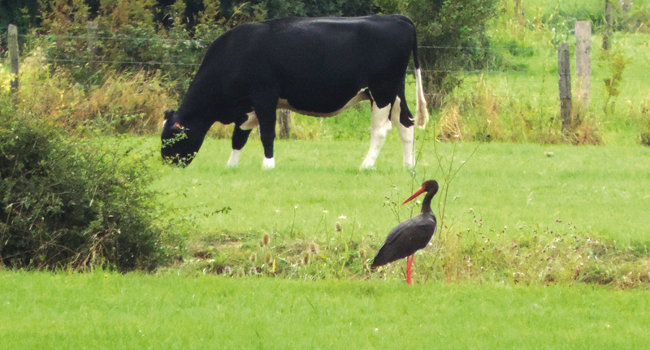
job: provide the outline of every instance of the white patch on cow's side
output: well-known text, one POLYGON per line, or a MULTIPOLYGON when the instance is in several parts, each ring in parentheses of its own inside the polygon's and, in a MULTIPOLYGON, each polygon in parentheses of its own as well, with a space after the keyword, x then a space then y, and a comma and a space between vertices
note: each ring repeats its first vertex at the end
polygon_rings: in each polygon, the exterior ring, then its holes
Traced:
POLYGON ((373 168, 376 160, 383 145, 388 132, 392 127, 389 118, 391 108, 390 104, 380 109, 374 102, 372 105, 371 130, 371 137, 369 150, 360 168, 361 170, 373 168))
POLYGON ((341 108, 333 112, 324 113, 320 112, 308 111, 298 109, 290 105, 290 103, 285 99, 281 98, 278 100, 278 104, 277 108, 282 109, 286 109, 304 115, 319 117, 330 117, 335 115, 354 106, 360 102, 366 100, 370 100, 370 96, 366 88, 363 88, 341 108))
POLYGON ((418 68, 415 73, 416 83, 416 113, 415 124, 420 128, 424 129, 429 119, 429 115, 427 107, 422 81, 421 72, 420 68, 418 68))
POLYGON ((262 167, 263 170, 269 170, 275 168, 275 163, 274 158, 266 158, 266 156, 263 160, 262 167))
POLYGON ((227 163, 227 167, 237 167, 240 157, 242 150, 237 150, 233 149, 229 159, 227 163))
POLYGON ((401 124, 400 120, 401 106, 400 108, 401 99, 397 96, 391 112, 392 118, 392 123, 397 127, 399 134, 403 147, 403 154, 404 166, 409 169, 414 169, 415 165, 414 148, 414 126, 405 127, 401 124))
POLYGON ((247 114, 248 119, 240 126, 240 129, 245 130, 251 130, 254 128, 259 126, 259 122, 256 115, 255 111, 252 111, 248 113, 247 114))

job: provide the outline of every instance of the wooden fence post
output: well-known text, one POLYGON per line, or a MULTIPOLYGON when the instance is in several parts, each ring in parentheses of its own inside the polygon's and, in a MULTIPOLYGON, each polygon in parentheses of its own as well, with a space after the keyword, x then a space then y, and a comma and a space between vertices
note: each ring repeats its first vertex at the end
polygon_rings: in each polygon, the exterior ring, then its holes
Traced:
POLYGON ((279 114, 278 118, 279 126, 279 138, 282 139, 288 139, 290 136, 290 116, 291 112, 288 110, 282 109, 278 109, 278 114, 279 114))
POLYGON ((8 44, 10 60, 10 67, 13 78, 10 83, 11 89, 14 92, 18 90, 19 84, 18 76, 19 70, 19 50, 17 36, 17 27, 11 23, 8 27, 8 44))
POLYGON ((87 47, 89 55, 89 62, 92 68, 96 63, 98 52, 98 48, 96 45, 96 41, 98 29, 98 23, 93 21, 87 21, 87 47))
POLYGON ((603 34, 602 43, 602 49, 605 51, 609 50, 610 46, 609 39, 610 34, 611 36, 611 28, 613 24, 612 6, 609 0, 605 0, 605 30, 603 34))
POLYGON ((577 77, 576 82, 577 98, 580 104, 580 108, 585 110, 588 108, 590 97, 591 56, 591 25, 589 21, 577 21, 575 25, 576 45, 576 71, 577 77))
POLYGON ((514 10, 515 18, 522 18, 522 20, 525 16, 525 13, 523 8, 521 5, 522 0, 514 0, 515 4, 514 10))
POLYGON ((567 132, 571 123, 572 115, 572 101, 570 77, 570 62, 569 47, 568 43, 561 43, 558 50, 558 62, 559 84, 559 95, 561 102, 561 110, 562 128, 563 132, 567 132))

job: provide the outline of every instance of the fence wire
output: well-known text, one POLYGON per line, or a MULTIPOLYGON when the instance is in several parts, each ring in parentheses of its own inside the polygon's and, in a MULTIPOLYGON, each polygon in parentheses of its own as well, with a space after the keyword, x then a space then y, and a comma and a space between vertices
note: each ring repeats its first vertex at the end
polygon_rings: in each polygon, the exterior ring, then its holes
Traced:
MULTIPOLYGON (((23 34, 17 34, 25 42, 36 42, 40 41, 53 42, 63 41, 67 44, 83 44, 88 43, 88 49, 87 57, 80 56, 71 58, 48 56, 43 57, 45 63, 60 64, 86 65, 99 64, 144 67, 148 66, 169 67, 186 67, 190 69, 199 68, 201 53, 197 59, 198 63, 181 62, 193 57, 189 55, 180 57, 165 57, 166 61, 156 60, 120 60, 102 59, 100 54, 96 59, 92 57, 90 46, 101 47, 103 42, 135 42, 154 45, 168 45, 172 48, 179 47, 198 49, 205 48, 214 40, 190 38, 161 38, 121 35, 109 35, 95 34, 91 35, 23 34)), ((484 46, 457 46, 435 45, 419 45, 418 50, 424 51, 433 50, 478 51, 491 52, 501 50, 516 55, 521 53, 530 54, 536 49, 524 46, 498 45, 484 46)), ((515 77, 520 76, 526 72, 507 69, 500 70, 497 65, 490 68, 478 69, 422 69, 422 72, 431 74, 440 73, 455 74, 471 76, 497 75, 507 77, 515 77)), ((543 86, 548 84, 541 82, 532 82, 528 79, 520 79, 512 80, 508 79, 505 83, 510 87, 516 88, 520 86, 534 89, 534 86, 543 86)), ((445 95, 440 93, 427 93, 428 96, 445 95)), ((410 67, 406 73, 413 74, 414 70, 410 67)))
MULTIPOLYGON (((161 44, 174 44, 181 46, 199 48, 207 47, 213 40, 182 38, 155 38, 134 36, 112 35, 56 35, 48 34, 44 35, 24 34, 17 35, 26 41, 42 40, 49 41, 61 41, 61 40, 92 43, 100 43, 103 41, 124 41, 161 44)), ((50 56, 46 56, 45 61, 49 63, 60 63, 79 64, 83 65, 96 63, 100 64, 123 65, 150 66, 167 66, 198 67, 201 63, 185 63, 173 58, 166 62, 157 60, 144 61, 126 60, 110 60, 98 58, 59 58, 50 56)), ((530 53, 534 49, 529 47, 520 47, 509 45, 471 46, 420 45, 417 49, 423 51, 430 50, 481 51, 488 52, 496 50, 504 50, 516 55, 520 53, 530 53)), ((441 73, 474 74, 500 74, 504 71, 490 69, 458 70, 459 69, 423 69, 422 73, 441 73)), ((409 70, 408 73, 413 73, 413 70, 409 70)))
MULTIPOLYGON (((47 34, 42 35, 26 34, 18 34, 18 36, 26 40, 41 39, 46 39, 57 40, 62 39, 86 41, 99 41, 103 40, 120 41, 162 42, 169 43, 197 44, 208 45, 212 43, 216 38, 210 40, 193 38, 164 38, 138 37, 123 35, 95 35, 69 35, 47 34)), ((480 50, 484 51, 494 49, 502 49, 517 52, 528 52, 533 49, 529 47, 514 46, 513 44, 492 44, 488 46, 470 46, 466 45, 460 46, 436 45, 419 45, 417 49, 435 49, 440 50, 444 49, 455 50, 480 50)))

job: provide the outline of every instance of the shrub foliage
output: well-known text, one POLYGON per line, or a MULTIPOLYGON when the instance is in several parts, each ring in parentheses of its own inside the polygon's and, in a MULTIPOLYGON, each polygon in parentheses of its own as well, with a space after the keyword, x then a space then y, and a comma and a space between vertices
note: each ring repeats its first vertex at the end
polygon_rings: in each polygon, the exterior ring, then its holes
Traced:
POLYGON ((116 268, 121 271, 154 268, 163 256, 159 242, 160 233, 151 223, 151 216, 148 204, 148 193, 144 186, 148 180, 145 170, 133 156, 106 151, 74 139, 63 139, 55 129, 45 124, 16 119, 5 121, 8 116, 1 116, 0 133, 0 262, 9 267, 45 269, 69 268, 82 269, 99 267, 116 268))

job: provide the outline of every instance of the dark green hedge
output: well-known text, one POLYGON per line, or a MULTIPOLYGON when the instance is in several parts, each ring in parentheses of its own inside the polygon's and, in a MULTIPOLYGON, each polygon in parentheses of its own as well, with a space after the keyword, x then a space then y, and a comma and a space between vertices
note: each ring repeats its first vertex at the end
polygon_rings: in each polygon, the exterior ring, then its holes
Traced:
POLYGON ((0 262, 9 267, 20 268, 51 269, 65 268, 82 269, 102 267, 126 271, 136 269, 153 270, 164 256, 160 243, 160 232, 151 223, 150 193, 145 189, 150 177, 138 156, 121 151, 110 150, 75 139, 64 139, 55 128, 41 122, 11 119, 6 115, 0 115, 0 262))

